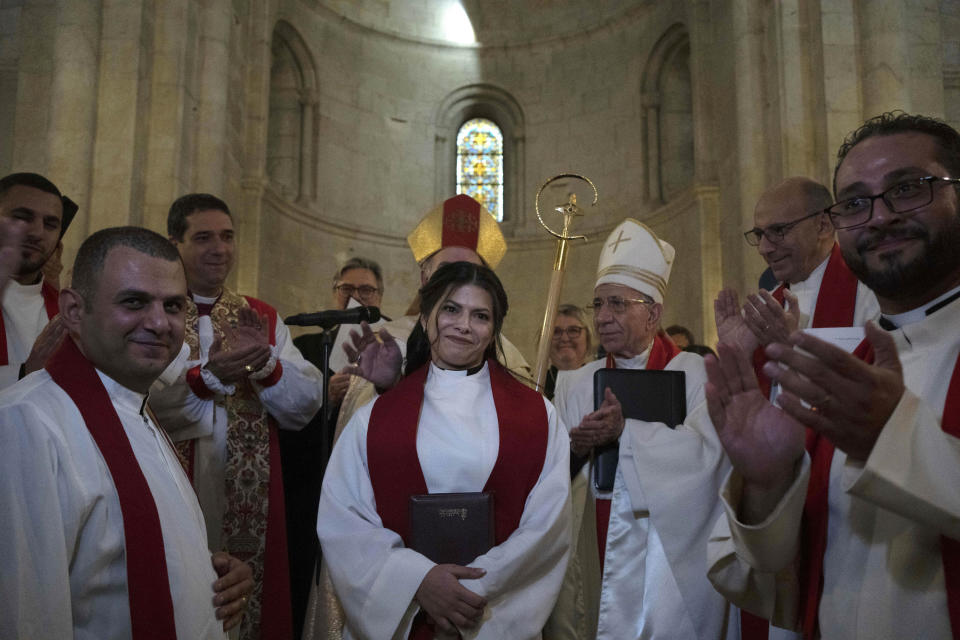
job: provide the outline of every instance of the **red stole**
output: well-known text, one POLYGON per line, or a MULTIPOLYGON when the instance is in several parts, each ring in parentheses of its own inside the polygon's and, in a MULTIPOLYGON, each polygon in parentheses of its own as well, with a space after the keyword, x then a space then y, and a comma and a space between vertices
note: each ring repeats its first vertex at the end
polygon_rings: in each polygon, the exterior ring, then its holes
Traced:
POLYGON ((111 400, 94 367, 84 356, 71 338, 67 337, 45 365, 54 382, 63 388, 77 407, 109 470, 119 499, 123 524, 132 635, 133 640, 170 640, 176 638, 173 602, 170 591, 161 526, 154 499, 111 400))
MULTIPOLYGON (((803 632, 806 639, 819 638, 818 612, 823 580, 823 562, 826 545, 828 517, 828 490, 834 446, 826 437, 808 428, 806 442, 806 447, 811 457, 811 470, 804 510, 801 539, 800 584, 801 588, 803 632)), ((960 640, 960 542, 941 535, 941 549, 950 620, 954 639, 960 640)), ((941 430, 960 439, 960 358, 958 358, 949 385, 941 422, 941 430)), ((865 339, 853 354, 870 364, 874 361, 873 346, 865 339)))
MULTIPOLYGON (((59 311, 58 302, 59 291, 55 287, 44 280, 41 286, 41 291, 48 320, 57 315, 59 311)), ((0 366, 5 366, 9 364, 9 359, 5 328, 2 311, 0 311, 0 366)))
MULTIPOLYGON (((528 495, 540 477, 546 455, 548 428, 546 409, 541 395, 518 382, 493 358, 487 361, 499 427, 500 443, 497 461, 482 491, 494 493, 495 540, 498 545, 504 542, 518 527, 528 495)), ((377 399, 372 411, 367 436, 367 454, 369 474, 378 513, 385 527, 398 533, 406 545, 409 535, 409 496, 428 493, 416 448, 416 437, 425 385, 430 367, 429 363, 407 376, 392 390, 377 399)), ((422 617, 418 616, 411 631, 410 638, 431 638, 432 634, 422 617)))
MULTIPOLYGON (((264 575, 263 580, 260 637, 264 639, 292 637, 292 619, 286 527, 286 520, 282 469, 276 420, 269 416, 269 477, 267 527, 264 554, 264 575)), ((276 327, 278 315, 273 307, 255 298, 244 296, 251 308, 255 309, 261 316, 266 315, 268 320, 270 346, 276 346, 276 327)), ((266 386, 269 378, 270 385, 278 381, 282 372, 282 365, 278 358, 274 371, 268 379, 260 381, 262 386, 266 386)))
MULTIPOLYGON (((853 325, 856 307, 858 280, 845 264, 838 244, 834 242, 819 289, 810 328, 848 327, 853 325)), ((762 367, 767 360, 762 347, 758 347, 753 354, 754 369, 757 375, 761 391, 766 397, 770 396, 770 381, 762 372, 762 367)), ((788 286, 781 284, 771 294, 782 306, 784 303, 784 290, 788 286)))
MULTIPOLYGON (((657 332, 652 344, 646 367, 647 370, 662 370, 681 350, 662 330, 657 332)), ((598 551, 600 562, 600 569, 602 574, 604 562, 611 504, 611 499, 595 498, 598 551)), ((612 354, 607 354, 605 368, 612 369, 616 368, 615 360, 612 354)))

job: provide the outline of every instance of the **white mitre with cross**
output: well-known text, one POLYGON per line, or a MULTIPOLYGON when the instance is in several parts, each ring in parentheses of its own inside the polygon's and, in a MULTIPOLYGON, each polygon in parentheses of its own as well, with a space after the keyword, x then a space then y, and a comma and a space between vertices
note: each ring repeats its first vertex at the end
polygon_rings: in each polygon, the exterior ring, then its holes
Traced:
POLYGON ((606 240, 599 259, 596 286, 607 283, 624 285, 645 294, 659 304, 663 301, 675 254, 674 248, 666 242, 658 238, 654 232, 645 225, 635 219, 627 218, 615 228, 606 240))

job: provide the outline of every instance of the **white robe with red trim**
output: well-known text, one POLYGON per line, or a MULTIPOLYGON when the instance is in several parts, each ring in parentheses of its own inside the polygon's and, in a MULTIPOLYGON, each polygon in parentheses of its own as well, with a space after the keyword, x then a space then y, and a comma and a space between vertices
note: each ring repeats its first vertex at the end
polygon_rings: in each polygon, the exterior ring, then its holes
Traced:
POLYGON ((21 365, 26 361, 37 338, 49 322, 41 290, 43 281, 33 285, 22 285, 11 279, 2 295, 2 310, 8 359, 8 364, 0 366, 0 389, 6 388, 18 380, 21 365))
MULTIPOLYGON (((576 531, 576 557, 571 562, 561 601, 551 619, 550 637, 572 640, 593 636, 610 640, 654 639, 701 640, 739 639, 739 616, 710 585, 705 574, 707 535, 720 510, 716 492, 729 464, 708 417, 703 392, 706 376, 701 356, 684 352, 671 359, 664 370, 684 371, 688 418, 674 430, 663 424, 628 419, 620 439, 620 455, 613 492, 601 494, 594 489, 589 464, 574 479, 574 495, 581 498, 574 507, 576 531), (603 574, 599 576, 594 497, 612 498, 603 574)), ((593 376, 606 362, 599 359, 577 370, 560 372, 554 397, 562 421, 572 428, 578 426, 585 415, 594 411, 593 376)), ((651 348, 631 359, 616 359, 617 369, 645 369, 651 348)))
MULTIPOLYGON (((939 536, 960 537, 960 440, 942 431, 940 424, 948 386, 960 349, 960 299, 924 319, 892 331, 904 372, 906 390, 865 463, 850 460, 838 449, 832 459, 828 499, 829 517, 823 578, 824 584, 818 617, 823 639, 922 638, 926 640, 951 639, 939 536)), ((809 477, 810 459, 806 453, 790 489, 766 521, 750 527, 737 520, 741 481, 733 472, 722 488, 725 511, 712 532, 709 557, 711 581, 732 600, 784 627, 797 628, 799 611, 798 583, 793 564, 798 551, 800 522, 809 477)))
MULTIPOLYGON (((199 360, 189 360, 189 347, 185 343, 178 357, 167 368, 152 389, 150 403, 159 420, 174 442, 197 439, 193 471, 194 485, 206 518, 211 549, 219 549, 222 532, 222 517, 225 510, 225 475, 228 421, 227 412, 222 402, 222 394, 217 392, 210 398, 199 398, 186 383, 187 371, 197 365, 206 364, 214 336, 210 316, 199 316, 197 329, 200 354, 199 360)), ((253 387, 267 411, 277 422, 279 428, 301 430, 319 410, 323 383, 321 374, 295 347, 286 326, 279 319, 276 323, 273 353, 282 368, 281 380, 266 388, 254 382, 253 387)))
MULTIPOLYGON (((44 369, 0 393, 0 531, 0 638, 103 640, 130 640, 131 626, 124 547, 124 527, 120 504, 110 472, 74 402, 44 369)), ((145 398, 99 372, 154 499, 165 546, 156 552, 165 554, 178 638, 223 640, 222 622, 215 620, 212 583, 217 579, 207 546, 203 516, 193 490, 166 438, 141 410, 145 398)))
MULTIPOLYGON (((830 258, 829 254, 826 259, 815 268, 805 280, 790 285, 790 291, 797 297, 800 314, 799 329, 809 328, 813 320, 815 310, 820 296, 823 279, 830 258)), ((874 293, 863 282, 858 282, 852 327, 864 326, 867 321, 876 320, 880 314, 879 304, 874 293)), ((830 291, 824 291, 824 295, 830 295, 830 291)))
MULTIPOLYGON (((404 546, 399 535, 381 525, 367 468, 367 430, 373 406, 372 402, 357 411, 338 440, 325 473, 317 524, 324 558, 347 616, 344 638, 406 638, 419 607, 412 599, 433 562, 404 546)), ((489 599, 481 626, 463 632, 463 637, 495 640, 539 638, 540 630, 552 608, 568 561, 570 531, 569 494, 569 439, 551 404, 544 399, 549 426, 546 455, 539 479, 529 495, 518 527, 508 539, 470 564, 488 571, 480 580, 461 580, 461 585, 489 599)), ((417 452, 429 492, 481 492, 495 464, 499 449, 499 429, 487 365, 476 375, 442 370, 431 364, 417 431, 417 452)))

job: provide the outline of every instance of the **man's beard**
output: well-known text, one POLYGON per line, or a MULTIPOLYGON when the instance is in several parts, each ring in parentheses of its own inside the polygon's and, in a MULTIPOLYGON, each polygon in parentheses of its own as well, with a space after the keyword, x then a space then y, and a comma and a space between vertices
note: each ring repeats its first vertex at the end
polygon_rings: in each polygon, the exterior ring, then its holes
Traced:
POLYGON ((948 275, 960 269, 960 214, 952 218, 949 226, 932 239, 926 227, 909 223, 905 226, 884 229, 859 238, 853 251, 843 251, 844 260, 853 273, 876 294, 882 298, 897 299, 908 293, 916 293, 938 284, 948 275), (918 239, 924 244, 921 253, 909 262, 902 262, 898 251, 893 251, 890 256, 875 256, 882 266, 871 269, 863 256, 875 243, 888 239, 918 239))
POLYGON ((52 254, 52 251, 51 253, 39 258, 31 260, 23 255, 17 272, 17 276, 23 276, 35 273, 41 270, 46 262, 52 254))

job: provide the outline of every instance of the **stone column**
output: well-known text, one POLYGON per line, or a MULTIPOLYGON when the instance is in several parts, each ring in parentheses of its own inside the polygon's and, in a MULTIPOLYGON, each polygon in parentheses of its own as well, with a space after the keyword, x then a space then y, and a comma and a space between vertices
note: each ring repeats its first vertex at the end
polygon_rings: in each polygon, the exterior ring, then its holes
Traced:
POLYGON ((735 154, 737 170, 738 211, 725 216, 724 240, 731 244, 740 260, 728 261, 728 276, 734 277, 727 282, 738 283, 741 290, 756 289, 757 277, 762 271, 763 265, 757 254, 746 246, 740 233, 753 226, 753 206, 770 181, 768 157, 769 133, 766 127, 764 67, 763 54, 764 39, 763 18, 764 2, 757 0, 731 2, 733 51, 735 87, 735 116, 736 130, 735 149, 730 150, 735 154))
POLYGON ((131 224, 140 224, 142 220, 142 175, 145 138, 142 117, 149 104, 150 95, 148 62, 152 52, 152 17, 144 0, 103 0, 101 17, 100 60, 96 105, 96 135, 93 152, 92 187, 88 233, 104 227, 131 224))
POLYGON ((183 164, 185 139, 189 128, 186 106, 188 67, 193 64, 188 37, 196 23, 196 13, 191 11, 190 0, 166 0, 156 5, 154 36, 154 54, 151 61, 151 102, 147 123, 144 183, 143 225, 165 235, 167 214, 171 203, 189 189, 182 179, 188 174, 183 164))
POLYGON ((100 2, 85 0, 61 0, 58 7, 57 26, 53 43, 54 59, 50 106, 50 125, 47 132, 48 164, 46 171, 49 178, 67 195, 77 202, 80 208, 73 232, 66 238, 63 264, 69 265, 85 235, 90 216, 90 195, 94 140, 96 129, 96 110, 100 36, 100 2))
POLYGON ((227 131, 229 118, 227 106, 231 61, 229 54, 231 19, 231 9, 229 0, 205 0, 200 15, 201 32, 199 49, 200 67, 198 82, 200 95, 197 107, 196 127, 193 132, 196 140, 193 185, 194 189, 225 197, 225 164, 228 151, 227 131))

